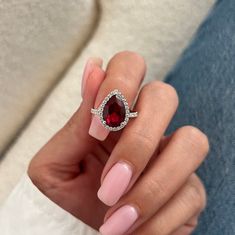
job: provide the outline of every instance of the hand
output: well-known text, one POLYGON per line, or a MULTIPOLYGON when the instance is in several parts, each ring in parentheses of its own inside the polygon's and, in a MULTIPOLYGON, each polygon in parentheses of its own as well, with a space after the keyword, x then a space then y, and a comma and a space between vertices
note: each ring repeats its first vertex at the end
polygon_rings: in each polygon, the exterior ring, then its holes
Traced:
POLYGON ((83 81, 83 100, 78 110, 68 122, 38 153, 30 163, 28 173, 32 181, 47 197, 72 214, 97 230, 100 227, 101 234, 108 235, 133 234, 138 235, 183 235, 190 234, 197 225, 198 216, 205 206, 206 200, 205 190, 201 182, 194 172, 205 158, 209 148, 207 137, 197 128, 189 126, 181 127, 168 137, 163 135, 178 105, 178 99, 175 90, 169 85, 158 81, 147 84, 141 90, 134 108, 139 113, 137 118, 132 119, 122 131, 109 133, 97 120, 95 115, 91 121, 90 109, 95 106, 97 108, 106 95, 114 89, 119 89, 127 99, 129 106, 133 104, 146 70, 144 60, 138 54, 131 52, 122 52, 115 55, 109 63, 105 73, 101 68, 101 60, 96 60, 86 71, 85 81, 83 81), (106 222, 102 226, 104 217, 106 222), (105 140, 102 142, 96 139, 105 140))

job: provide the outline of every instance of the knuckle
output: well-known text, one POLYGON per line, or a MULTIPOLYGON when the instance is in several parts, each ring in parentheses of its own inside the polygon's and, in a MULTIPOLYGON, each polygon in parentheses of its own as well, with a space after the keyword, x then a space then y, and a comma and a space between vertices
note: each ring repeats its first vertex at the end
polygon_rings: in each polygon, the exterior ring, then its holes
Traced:
POLYGON ((119 52, 114 55, 114 57, 123 57, 127 58, 126 57, 134 59, 134 60, 139 62, 143 64, 145 64, 145 60, 144 60, 143 56, 142 56, 138 53, 133 51, 125 50, 120 52, 119 52))
POLYGON ((114 80, 122 86, 128 91, 132 91, 133 89, 133 85, 138 87, 135 88, 137 89, 139 86, 144 77, 146 70, 146 64, 144 58, 140 55, 134 52, 128 51, 121 51, 123 52, 119 52, 112 57, 108 64, 108 68, 106 72, 106 77, 110 77, 112 79, 108 82, 112 83, 114 80), (128 85, 128 87, 125 86, 128 85))
POLYGON ((144 86, 143 90, 145 93, 154 94, 160 99, 164 102, 168 102, 172 103, 173 101, 178 107, 179 100, 178 95, 174 87, 166 83, 159 81, 154 81, 149 83, 144 86))
POLYGON ((130 139, 132 139, 134 143, 132 144, 138 147, 140 150, 142 146, 145 150, 146 155, 147 154, 151 154, 155 149, 155 146, 154 141, 155 143, 153 136, 147 135, 140 131, 135 130, 128 134, 131 135, 130 139))
POLYGON ((155 223, 153 224, 151 223, 146 226, 146 225, 137 229, 133 235, 144 235, 142 234, 151 235, 169 235, 169 233, 167 232, 169 229, 169 221, 167 221, 161 217, 156 221, 154 221, 155 223))
POLYGON ((167 190, 164 184, 159 180, 153 179, 155 180, 149 180, 146 182, 145 183, 144 188, 145 188, 144 192, 139 200, 139 202, 137 202, 144 216, 148 212, 153 205, 154 203, 152 202, 156 201, 156 195, 158 195, 158 200, 160 201, 166 197, 167 195, 167 190), (150 203, 147 206, 146 201, 150 203))
POLYGON ((199 178, 195 176, 196 177, 192 177, 188 184, 187 192, 186 195, 188 203, 190 203, 194 210, 198 212, 204 209, 204 208, 206 204, 206 195, 205 190, 203 185, 199 179, 199 178))
POLYGON ((186 126, 179 128, 178 131, 177 130, 179 137, 182 138, 193 147, 198 150, 199 148, 202 152, 204 156, 205 155, 208 153, 209 149, 209 142, 207 137, 202 131, 197 128, 193 126, 186 126))
POLYGON ((127 50, 123 51, 116 53, 112 59, 112 60, 125 58, 125 60, 130 60, 135 62, 137 66, 141 68, 141 70, 146 70, 146 63, 143 57, 139 54, 133 51, 130 51, 127 50))
POLYGON ((164 184, 156 180, 146 180, 148 181, 141 182, 140 185, 143 190, 140 193, 137 188, 135 191, 135 189, 131 192, 125 197, 124 198, 122 202, 124 204, 131 204, 135 205, 137 209, 138 207, 139 216, 142 218, 146 218, 150 213, 154 212, 155 205, 157 204, 157 201, 161 201, 167 196, 166 189, 164 185, 164 184))
POLYGON ((195 176, 195 183, 197 186, 198 191, 200 199, 201 205, 201 209, 204 209, 206 205, 207 199, 206 191, 204 185, 200 179, 196 174, 195 176))
POLYGON ((133 80, 135 80, 135 76, 134 75, 130 76, 130 74, 124 74, 124 73, 120 75, 121 74, 114 74, 113 72, 112 77, 113 81, 115 81, 115 83, 119 84, 120 87, 124 87, 126 91, 133 91, 133 80))
POLYGON ((169 228, 169 221, 166 221, 166 219, 161 217, 159 217, 157 223, 156 222, 157 226, 156 225, 149 229, 151 230, 148 231, 148 235, 168 235, 169 233, 168 234, 169 228))

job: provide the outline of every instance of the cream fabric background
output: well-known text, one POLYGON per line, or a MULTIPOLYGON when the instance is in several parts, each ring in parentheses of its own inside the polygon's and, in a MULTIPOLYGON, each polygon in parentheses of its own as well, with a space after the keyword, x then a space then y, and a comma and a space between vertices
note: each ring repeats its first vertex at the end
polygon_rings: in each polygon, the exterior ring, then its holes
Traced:
MULTIPOLYGON (((29 124, 26 126, 17 140, 5 155, 3 160, 0 165, 0 203, 4 200, 25 170, 29 161, 35 153, 65 122, 78 107, 80 100, 80 83, 83 66, 87 58, 91 56, 99 56, 103 57, 106 63, 113 54, 121 50, 133 50, 142 54, 145 58, 148 65, 148 69, 146 80, 156 79, 163 79, 166 73, 175 62, 184 48, 188 43, 213 4, 215 0, 155 0, 137 1, 131 0, 125 1, 111 0, 100 0, 99 21, 89 42, 83 49, 82 53, 71 65, 67 72, 47 98, 39 110, 34 116, 29 124)), ((72 9, 65 14, 76 14, 78 22, 80 12, 77 12, 72 9)), ((9 94, 9 101, 13 96, 14 92, 9 94)), ((59 15, 62 10, 58 10, 55 14, 59 15)), ((21 83, 17 82, 15 84, 20 87, 21 83)), ((56 40, 61 40, 59 36, 56 40)), ((8 111, 4 113, 8 116, 8 111)), ((81 26, 83 23, 84 19, 82 19, 81 26)), ((34 51, 32 55, 36 56, 34 51)), ((38 66, 37 63, 32 66, 38 66)), ((76 7, 75 3, 72 7, 76 7)))
POLYGON ((5 202, 0 208, 0 229, 1 235, 96 235, 101 234, 76 218, 72 215, 51 201, 35 187, 27 175, 24 175, 5 202))
POLYGON ((58 0, 0 0, 0 102, 0 153, 22 126, 49 91, 52 86, 60 79, 69 64, 79 52, 89 38, 97 20, 98 11, 95 0, 74 0, 70 1, 58 0))

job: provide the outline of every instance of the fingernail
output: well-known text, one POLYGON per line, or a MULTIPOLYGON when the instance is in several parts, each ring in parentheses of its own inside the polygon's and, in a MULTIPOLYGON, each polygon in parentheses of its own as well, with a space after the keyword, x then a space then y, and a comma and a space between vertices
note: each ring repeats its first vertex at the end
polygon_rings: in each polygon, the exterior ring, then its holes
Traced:
POLYGON ((109 206, 111 206, 115 204, 120 198, 123 195, 129 184, 132 176, 132 170, 130 166, 124 162, 118 162, 111 168, 105 177, 99 190, 98 191, 98 198, 105 204, 109 206))
POLYGON ((101 141, 105 140, 107 137, 109 133, 109 130, 108 130, 102 125, 99 117, 95 115, 96 116, 93 116, 89 130, 89 135, 90 135, 95 138, 101 141))
POLYGON ((102 64, 102 59, 100 58, 94 58, 96 57, 92 58, 88 59, 88 60, 85 66, 82 78, 81 93, 83 98, 85 90, 87 80, 89 76, 93 70, 93 68, 96 66, 100 66, 101 68, 102 64))
POLYGON ((100 228, 99 230, 102 235, 121 235, 128 231, 133 224, 134 224, 138 217, 138 215, 137 210, 133 207, 129 205, 125 205, 119 209, 112 215, 107 220, 100 228))

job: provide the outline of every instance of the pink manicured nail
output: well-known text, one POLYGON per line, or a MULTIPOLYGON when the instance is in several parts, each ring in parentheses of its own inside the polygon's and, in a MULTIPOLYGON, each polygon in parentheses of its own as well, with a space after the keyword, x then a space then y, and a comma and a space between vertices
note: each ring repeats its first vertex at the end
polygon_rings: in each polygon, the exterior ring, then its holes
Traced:
POLYGON ((101 141, 105 140, 109 133, 109 130, 108 130, 102 125, 100 120, 98 116, 94 115, 96 116, 93 116, 91 124, 89 130, 89 135, 90 135, 95 138, 101 141))
POLYGON ((85 66, 82 78, 81 93, 83 98, 85 90, 87 80, 89 76, 93 70, 94 66, 100 66, 101 68, 102 64, 102 59, 100 58, 94 58, 96 57, 92 58, 88 59, 88 60, 85 66))
POLYGON ((135 208, 131 206, 127 205, 125 205, 119 209, 112 215, 107 220, 100 228, 99 230, 102 235, 121 235, 128 231, 137 219, 138 218, 138 214, 135 208))
POLYGON ((109 206, 111 206, 115 204, 120 198, 123 194, 127 188, 130 182, 132 175, 132 170, 130 166, 124 162, 118 162, 111 168, 105 177, 100 188, 98 192, 98 198, 104 203, 109 206))

